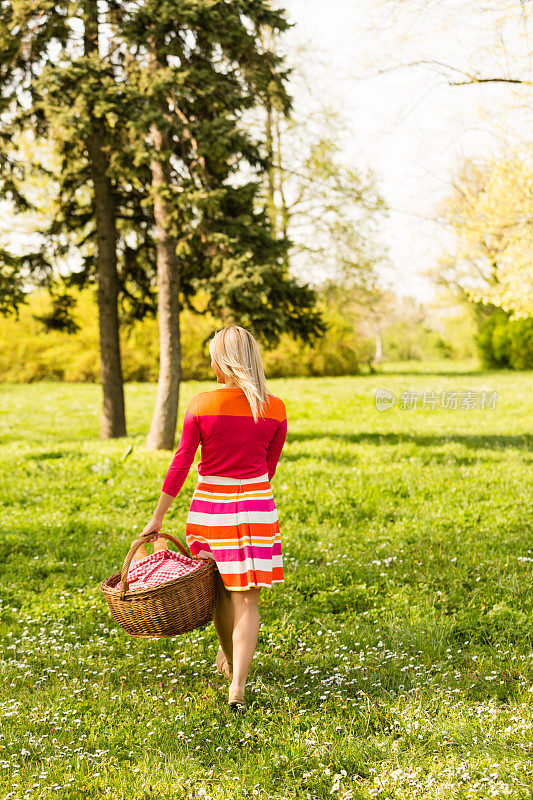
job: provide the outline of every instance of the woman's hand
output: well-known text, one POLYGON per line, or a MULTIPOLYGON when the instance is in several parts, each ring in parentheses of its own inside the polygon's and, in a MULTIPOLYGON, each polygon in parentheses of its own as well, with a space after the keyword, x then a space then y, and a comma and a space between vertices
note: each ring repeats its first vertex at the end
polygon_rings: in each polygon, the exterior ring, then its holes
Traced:
POLYGON ((163 525, 163 518, 153 517, 152 518, 142 531, 141 536, 147 535, 151 533, 159 532, 163 525))
POLYGON ((152 518, 142 531, 141 536, 147 535, 151 533, 155 533, 160 531, 163 525, 163 519, 174 498, 174 497, 163 492, 162 492, 156 508, 153 514, 152 518))
POLYGON ((198 557, 214 559, 214 557, 211 552, 205 551, 206 550, 201 550, 197 555, 199 556, 198 557))

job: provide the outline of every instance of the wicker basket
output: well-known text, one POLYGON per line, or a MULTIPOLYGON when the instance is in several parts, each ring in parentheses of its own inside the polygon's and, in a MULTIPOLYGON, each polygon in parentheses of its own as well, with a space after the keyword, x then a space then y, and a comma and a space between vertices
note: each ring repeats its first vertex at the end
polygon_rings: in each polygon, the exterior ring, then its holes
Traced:
POLYGON ((169 637, 188 632, 212 621, 218 598, 216 580, 217 569, 216 562, 210 558, 192 557, 204 561, 203 565, 189 574, 162 583, 156 586, 142 589, 127 590, 127 576, 129 567, 135 553, 141 545, 161 537, 171 540, 185 556, 192 558, 184 547, 175 537, 162 532, 146 534, 133 542, 124 562, 122 570, 103 581, 100 587, 105 596, 114 619, 129 635, 139 638, 154 638, 169 637))

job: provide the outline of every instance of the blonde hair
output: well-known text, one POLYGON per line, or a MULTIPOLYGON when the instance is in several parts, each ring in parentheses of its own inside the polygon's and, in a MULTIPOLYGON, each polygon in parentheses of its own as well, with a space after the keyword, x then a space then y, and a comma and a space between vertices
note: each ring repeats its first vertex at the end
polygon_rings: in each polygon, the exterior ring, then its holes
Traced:
POLYGON ((236 385, 241 388, 248 399, 254 420, 257 422, 258 417, 263 415, 267 405, 267 395, 271 394, 267 391, 265 375, 260 353, 256 340, 249 331, 237 325, 232 325, 217 331, 209 343, 209 350, 211 357, 225 375, 232 378, 236 385))

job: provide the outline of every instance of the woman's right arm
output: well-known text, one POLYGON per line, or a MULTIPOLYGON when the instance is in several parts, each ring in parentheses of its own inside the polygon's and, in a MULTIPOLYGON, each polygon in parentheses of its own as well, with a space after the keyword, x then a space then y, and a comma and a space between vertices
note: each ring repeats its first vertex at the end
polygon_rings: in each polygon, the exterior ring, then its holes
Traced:
POLYGON ((200 440, 200 429, 196 406, 196 397, 193 397, 188 406, 185 414, 182 432, 177 450, 170 465, 164 480, 160 497, 152 518, 143 531, 143 534, 160 530, 162 526, 164 515, 179 492, 187 476, 195 456, 200 440))
POLYGON ((168 509, 174 500, 173 496, 162 491, 160 497, 152 518, 148 524, 145 527, 141 535, 147 534, 153 532, 158 532, 162 526, 164 517, 168 509))

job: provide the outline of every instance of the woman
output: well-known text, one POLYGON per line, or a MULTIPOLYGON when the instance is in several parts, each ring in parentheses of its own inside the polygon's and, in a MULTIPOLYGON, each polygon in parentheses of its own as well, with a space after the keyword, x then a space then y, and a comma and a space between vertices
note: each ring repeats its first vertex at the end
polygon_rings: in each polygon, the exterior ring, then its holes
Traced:
POLYGON ((284 581, 283 563, 278 515, 270 484, 286 438, 287 422, 284 402, 267 391, 264 371, 257 343, 248 330, 236 325, 219 330, 209 342, 211 366, 221 387, 194 395, 187 408, 179 444, 163 483, 161 495, 154 515, 142 534, 161 530, 164 515, 183 485, 200 442, 201 450, 198 477, 186 523, 186 540, 193 555, 214 558, 218 566, 217 587, 220 598, 214 616, 214 624, 220 644, 216 667, 230 680, 228 703, 233 710, 246 709, 244 691, 258 636, 259 626, 258 602, 261 588, 284 581))

